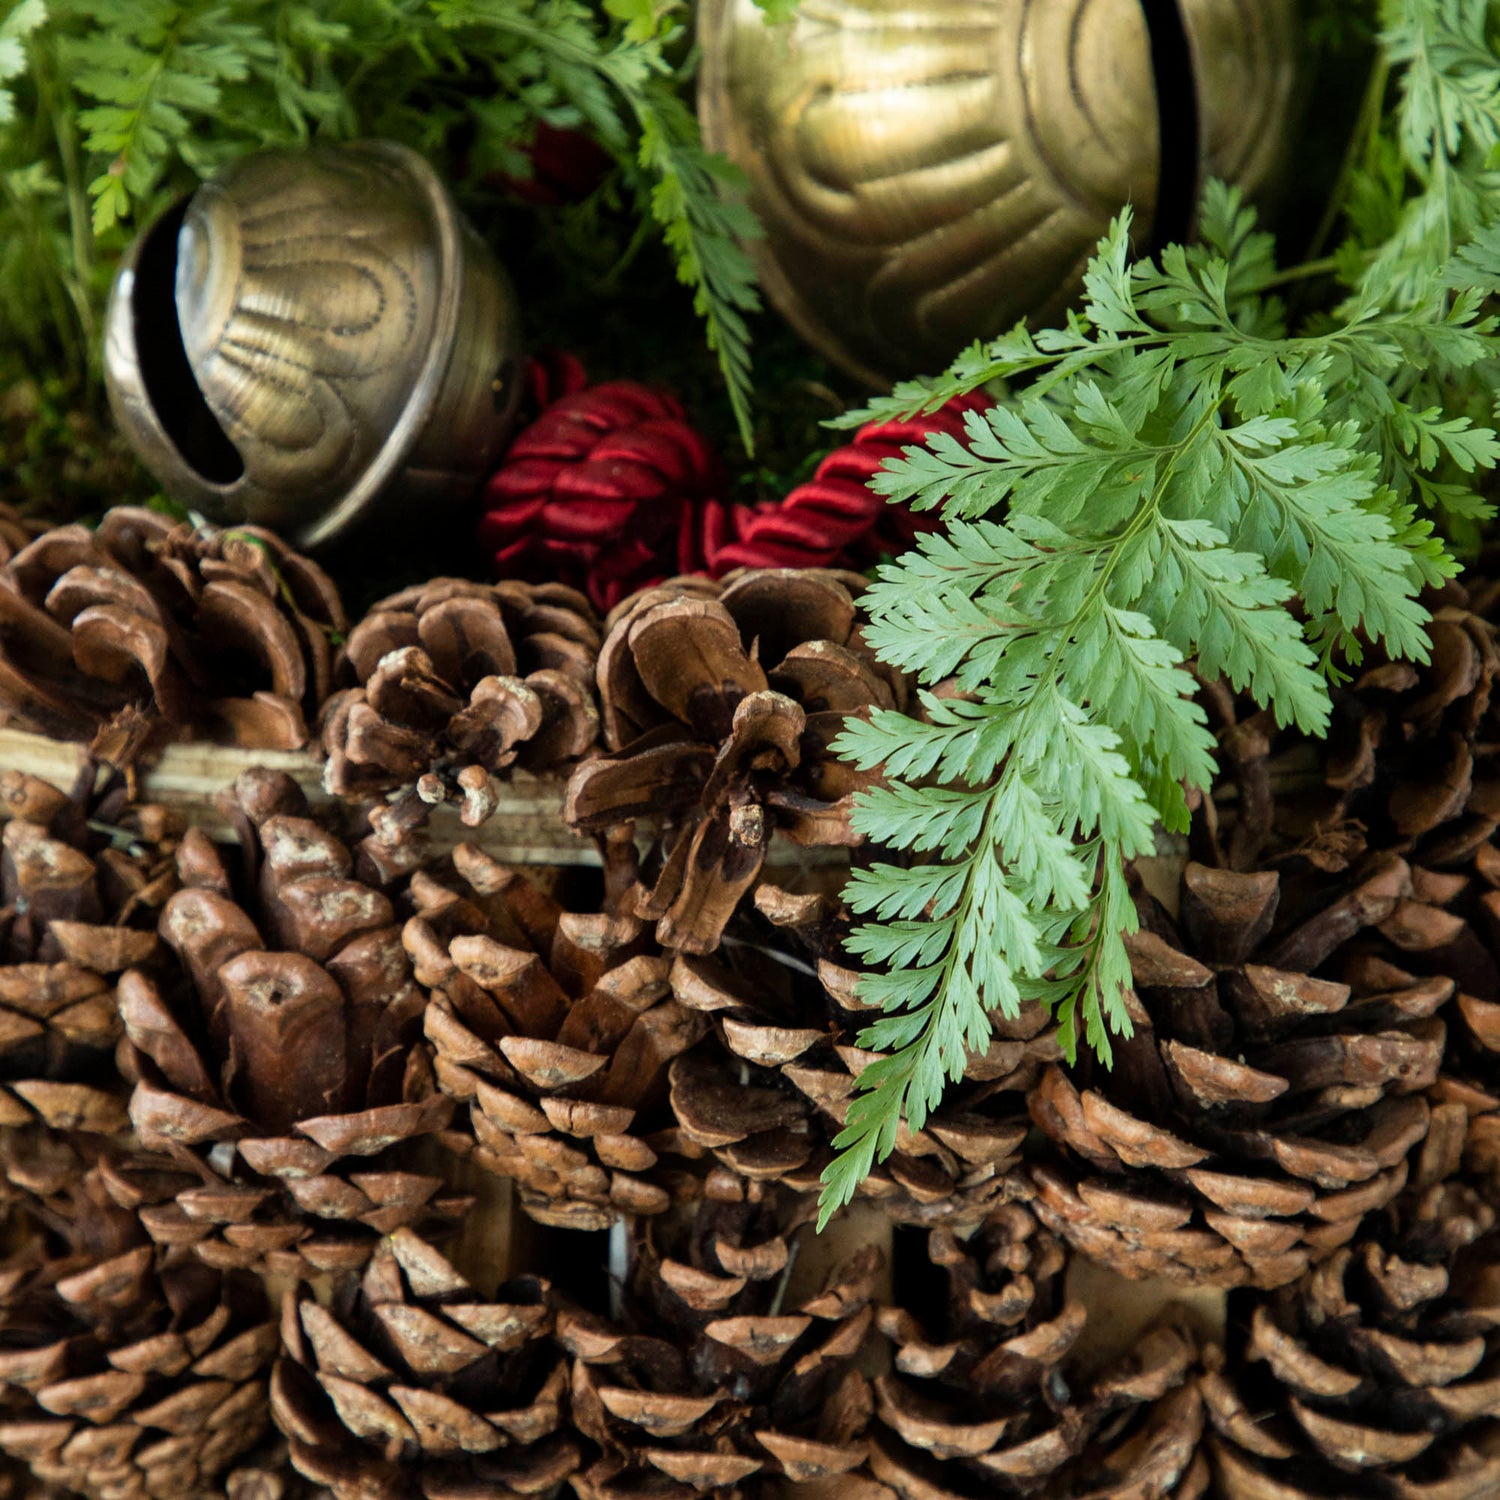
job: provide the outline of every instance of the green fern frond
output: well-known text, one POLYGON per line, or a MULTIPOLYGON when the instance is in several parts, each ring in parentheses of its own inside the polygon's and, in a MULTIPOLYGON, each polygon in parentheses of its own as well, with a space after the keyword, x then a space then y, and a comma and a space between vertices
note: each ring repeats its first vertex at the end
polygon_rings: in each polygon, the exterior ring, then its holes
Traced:
POLYGON ((1088 268, 1084 307, 1062 330, 1014 332, 965 354, 944 377, 872 405, 862 419, 992 381, 1017 393, 967 417, 963 441, 939 434, 886 464, 871 487, 949 522, 879 573, 864 597, 871 646, 929 688, 946 681, 963 697, 922 695, 922 722, 889 711, 847 728, 835 747, 861 768, 884 767, 886 783, 856 799, 855 828, 909 858, 857 872, 846 889, 853 910, 874 918, 852 934, 852 952, 874 967, 861 993, 884 1012, 857 1040, 883 1057, 864 1072, 824 1185, 825 1218, 892 1145, 902 1119, 916 1129, 990 1035, 989 1017, 1035 1002, 1055 1013, 1070 1056, 1081 1038, 1107 1060, 1111 1033, 1128 1035, 1126 934, 1136 921, 1123 876, 1127 861, 1154 848, 1155 825, 1185 830, 1189 794, 1210 787, 1216 762, 1189 659, 1309 735, 1327 731, 1333 648, 1363 635, 1395 657, 1427 657, 1422 588, 1457 565, 1403 496, 1492 469, 1500 451, 1492 428, 1414 404, 1403 374, 1416 361, 1436 378, 1467 373, 1500 355, 1494 320, 1483 314, 1474 272, 1500 270, 1493 238, 1481 239, 1449 268, 1457 297, 1434 281, 1413 305, 1386 306, 1365 292, 1318 332, 1291 333, 1259 284, 1268 280, 1272 249, 1235 193, 1214 185, 1204 208, 1209 243, 1130 263, 1128 213, 1114 223, 1088 268))

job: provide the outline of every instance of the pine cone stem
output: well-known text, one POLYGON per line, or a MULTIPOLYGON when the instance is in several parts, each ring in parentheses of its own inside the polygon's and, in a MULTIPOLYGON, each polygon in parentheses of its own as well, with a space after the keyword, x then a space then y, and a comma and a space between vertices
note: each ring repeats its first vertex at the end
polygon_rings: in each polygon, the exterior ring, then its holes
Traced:
POLYGON ((791 1305, 798 1305, 815 1295, 831 1278, 836 1269, 866 1247, 873 1247, 881 1256, 881 1265, 872 1285, 872 1295, 877 1302, 889 1302, 893 1296, 892 1276, 894 1225, 889 1215, 873 1204, 857 1202, 848 1207, 817 1235, 804 1235, 795 1243, 796 1257, 789 1267, 783 1301, 791 1305))
MULTIPOLYGON (((216 839, 235 839, 237 834, 216 805, 216 797, 248 769, 280 770, 297 782, 322 820, 344 821, 352 831, 358 814, 341 801, 327 796, 322 789, 323 757, 317 751, 250 751, 195 742, 169 745, 153 765, 139 768, 135 801, 159 804, 178 813, 216 839)), ((495 787, 496 807, 483 827, 466 827, 456 806, 435 807, 426 829, 431 857, 437 859, 461 843, 474 844, 505 864, 565 867, 598 867, 605 863, 594 840, 574 836, 561 820, 564 781, 518 773, 495 787)), ((65 793, 74 786, 82 763, 82 746, 19 730, 0 726, 0 767, 34 776, 65 793)), ((842 849, 799 848, 778 840, 770 845, 766 863, 775 868, 841 864, 848 858, 842 849)), ((0 802, 0 823, 11 814, 0 802)))
POLYGON ((1221 1287, 1191 1287, 1165 1277, 1131 1281, 1085 1255, 1077 1254, 1070 1259, 1065 1277, 1066 1296, 1088 1308, 1088 1318, 1073 1353, 1081 1368, 1091 1371, 1104 1369, 1127 1355, 1154 1322, 1172 1308, 1184 1315, 1203 1344, 1224 1342, 1229 1294, 1221 1287))
POLYGON ((473 1209, 444 1242, 444 1254, 458 1272, 486 1296, 492 1296, 499 1284, 542 1262, 531 1222, 516 1203, 514 1181, 496 1175, 469 1159, 445 1151, 441 1170, 451 1188, 475 1199, 473 1209))

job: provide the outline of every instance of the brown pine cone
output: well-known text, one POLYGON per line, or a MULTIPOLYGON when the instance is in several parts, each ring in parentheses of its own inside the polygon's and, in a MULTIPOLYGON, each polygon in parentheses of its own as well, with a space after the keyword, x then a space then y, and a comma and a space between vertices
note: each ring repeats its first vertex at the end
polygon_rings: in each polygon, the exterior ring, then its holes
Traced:
POLYGON ((5 564, 45 529, 43 525, 23 515, 8 503, 0 502, 0 567, 5 564))
POLYGON ((1079 1386, 1068 1368, 1069 1355, 1085 1325, 1085 1309, 1063 1293, 1064 1248, 1022 1206, 1013 1204, 996 1212, 966 1239, 940 1228, 927 1235, 925 1265, 898 1263, 897 1304, 879 1309, 878 1325, 893 1347, 894 1371, 877 1379, 868 1473, 901 1500, 974 1500, 995 1495, 1046 1496, 1067 1500, 1195 1500, 1206 1492, 1206 1465, 1199 1451, 1203 1412, 1191 1377, 1197 1346, 1187 1327, 1169 1319, 1147 1331, 1130 1355, 1087 1386, 1079 1386), (944 1287, 940 1297, 928 1282, 939 1277, 944 1287), (929 1308, 919 1319, 908 1307, 929 1308))
POLYGON ((328 760, 324 781, 333 794, 354 800, 409 787, 425 805, 456 799, 466 825, 479 825, 494 809, 491 779, 516 764, 530 771, 556 771, 583 756, 598 736, 593 676, 600 645, 598 620, 584 596, 560 585, 437 579, 379 601, 351 632, 340 662, 341 676, 354 684, 333 696, 324 711, 322 741, 328 760))
POLYGON ((260 1284, 237 1273, 223 1274, 189 1257, 150 1246, 133 1217, 112 1207, 95 1175, 80 1181, 69 1216, 45 1215, 50 1232, 0 1264, 0 1451, 29 1465, 39 1482, 105 1500, 188 1500, 222 1494, 222 1471, 267 1428, 267 1380, 277 1345, 276 1327, 260 1284))
MULTIPOLYGON (((1292 864, 1339 879, 1377 852, 1404 858, 1413 869, 1415 885, 1392 922, 1380 929, 1385 957, 1425 972, 1444 972, 1477 999, 1500 1001, 1500 968, 1493 949, 1500 932, 1500 762, 1500 704, 1491 707, 1494 674, 1500 666, 1500 638, 1490 622, 1466 607, 1449 604, 1434 608, 1432 661, 1425 665, 1374 660, 1351 685, 1334 691, 1334 714, 1327 743, 1313 743, 1289 730, 1275 733, 1265 710, 1238 717, 1240 706, 1220 683, 1205 688, 1204 700, 1218 724, 1223 774, 1213 799, 1205 801, 1193 829, 1194 850, 1205 862, 1248 871, 1292 864)), ((1320 901, 1317 883, 1310 873, 1302 891, 1308 915, 1320 901)), ((1434 602, 1468 597, 1452 584, 1434 602)))
POLYGON ((1129 1277, 1164 1275, 1193 1284, 1277 1286, 1352 1238, 1363 1216, 1391 1200, 1405 1186, 1408 1154, 1429 1129, 1428 1090, 1443 1056, 1445 1028, 1435 1015, 1455 990, 1431 952, 1404 951, 1444 883, 1392 854, 1365 856, 1341 878, 1301 857, 1253 874, 1188 865, 1180 880, 1178 919, 1141 891, 1141 931, 1129 941, 1137 995, 1129 999, 1136 1034, 1116 1046, 1112 1071, 1084 1057, 1072 1072, 1052 1068, 1031 1098, 1033 1118, 1058 1149, 1058 1156, 1033 1168, 1040 1217, 1084 1252, 1129 1277), (1439 970, 1431 978, 1414 977, 1394 957, 1439 970))
POLYGON ((182 961, 177 982, 162 987, 134 970, 121 980, 122 1066, 135 1084, 129 1115, 144 1148, 173 1156, 187 1178, 178 1186, 154 1164, 121 1170, 119 1191, 137 1201, 151 1235, 168 1244, 189 1244, 215 1265, 259 1266, 293 1274, 363 1265, 376 1237, 399 1226, 462 1213, 466 1200, 445 1197, 443 1178, 415 1169, 401 1148, 448 1125, 453 1103, 437 1092, 419 1039, 427 995, 412 977, 391 899, 350 876, 351 856, 343 844, 308 816, 301 790, 277 772, 242 774, 229 810, 241 827, 241 880, 233 877, 217 849, 195 829, 177 851, 182 885, 161 914, 161 935, 182 961))
POLYGON ((565 1423, 566 1367, 552 1337, 551 1288, 535 1276, 502 1285, 493 1298, 482 1298, 443 1257, 408 1229, 383 1239, 361 1279, 344 1277, 326 1308, 304 1291, 287 1295, 282 1322, 283 1352, 272 1379, 272 1413, 288 1440, 296 1469, 341 1500, 485 1500, 552 1493, 578 1467, 578 1448, 565 1423))
POLYGON ((666 1128, 666 1067, 706 1032, 707 1021, 671 998, 665 960, 655 953, 638 920, 568 913, 525 880, 469 845, 454 852, 450 886, 419 874, 410 887, 417 910, 402 934, 419 980, 434 991, 424 1019, 440 1088, 469 1109, 469 1128, 444 1134, 450 1148, 517 1182, 522 1204, 533 1219, 562 1228, 603 1229, 622 1213, 651 1214, 665 1210, 680 1187, 681 1172, 662 1163, 657 1133, 666 1128))
MULTIPOLYGON (((681 1006, 713 1020, 713 1036, 671 1064, 671 1104, 686 1141, 713 1153, 722 1165, 753 1182, 776 1181, 814 1195, 846 1117, 859 1073, 877 1058, 854 1043, 869 1017, 855 998, 856 973, 818 956, 815 974, 768 951, 781 935, 773 930, 765 944, 732 944, 712 958, 678 955, 671 972, 672 992, 681 1006)), ((918 1132, 903 1127, 894 1152, 867 1175, 860 1190, 896 1222, 972 1224, 1027 1189, 1015 1170, 1029 1127, 1025 1099, 1046 1065, 1060 1057, 1054 1028, 1038 1008, 1012 1023, 996 1017, 994 1041, 984 1055, 971 1058, 967 1073, 918 1132)), ((756 904, 785 928, 818 902, 761 885, 756 904)), ((836 925, 814 923, 800 934, 814 954, 836 949, 836 925)))
MULTIPOLYGON (((1403 908, 1399 946, 1406 952, 1383 955, 1416 970, 1451 976, 1458 993, 1443 1012, 1449 1039, 1433 1101, 1460 1105, 1469 1117, 1464 1159, 1494 1203, 1500 1204, 1500 967, 1495 958, 1500 935, 1500 771, 1495 759, 1500 730, 1493 684, 1500 658, 1493 617, 1500 586, 1479 581, 1472 596, 1456 584, 1446 587, 1433 621, 1433 660, 1425 665, 1377 662, 1338 697, 1331 747, 1318 784, 1329 814, 1368 829, 1410 859, 1425 889, 1403 908)), ((1290 818, 1273 832, 1281 841, 1307 837, 1304 825, 1290 818)))
POLYGON ((778 831, 802 845, 853 845, 859 841, 849 825, 850 798, 866 779, 828 751, 847 714, 902 705, 905 689, 863 644, 852 576, 813 570, 765 570, 734 573, 721 584, 683 579, 638 593, 610 615, 598 668, 605 745, 611 753, 581 764, 570 780, 563 816, 578 831, 602 833, 650 817, 661 831, 648 879, 634 893, 635 914, 655 923, 662 946, 699 954, 714 951, 741 898, 757 883, 771 837, 778 831))
POLYGON ((1464 1167, 1492 1204, 1500 1205, 1500 1002, 1460 992, 1448 1010, 1449 1040, 1442 1070, 1432 1093, 1436 1116, 1444 1105, 1461 1109, 1466 1119, 1463 1144, 1464 1167))
POLYGON ((875 1381, 876 1413, 869 1458, 869 1471, 899 1496, 958 1496, 1036 1490, 1082 1449, 1087 1434, 1082 1413, 1061 1371, 1062 1362, 1083 1330, 1084 1306, 1065 1298, 1062 1274, 1067 1260, 1062 1246, 1019 1204, 999 1209, 965 1240, 944 1227, 927 1234, 925 1267, 898 1262, 897 1296, 933 1310, 922 1320, 899 1302, 879 1309, 878 1326, 893 1348, 894 1370, 875 1381), (943 1285, 940 1299, 930 1281, 943 1285))
POLYGON ((347 628, 338 592, 322 569, 261 528, 196 529, 145 509, 119 507, 107 513, 96 532, 75 524, 47 531, 0 566, 0 713, 54 738, 90 740, 114 716, 131 706, 145 711, 172 735, 254 748, 295 749, 305 744, 318 707, 331 689, 335 638, 347 628))
MULTIPOLYGON (((128 1129, 124 1088, 113 1059, 121 1032, 115 988, 122 970, 160 968, 163 954, 154 928, 161 908, 177 884, 172 854, 181 826, 160 807, 128 807, 124 782, 95 792, 96 767, 87 765, 72 796, 17 771, 0 771, 0 868, 0 1130, 43 1125, 50 1131, 107 1134, 128 1129)), ((4 1155, 13 1161, 14 1137, 4 1155)))
POLYGON ((293 1467, 288 1444, 273 1428, 271 1434, 254 1450, 242 1456, 224 1477, 224 1500, 332 1500, 332 1492, 322 1486, 310 1483, 293 1467))
POLYGON ((1211 1448, 1217 1493, 1227 1500, 1362 1500, 1483 1500, 1500 1493, 1500 1342, 1494 1290, 1500 1283, 1500 1243, 1493 1210, 1468 1187, 1450 1180, 1411 1194, 1367 1220, 1358 1238, 1290 1286, 1230 1306, 1243 1341, 1231 1361, 1216 1360, 1201 1385, 1213 1436, 1211 1448))
POLYGON ((1196 1369, 1188 1369, 1197 1351, 1197 1341, 1185 1322, 1168 1313, 1089 1391, 1089 1421, 1093 1433, 1082 1453, 1061 1473, 1053 1493, 1057 1500, 1205 1500, 1210 1493, 1211 1471, 1204 1443, 1205 1418, 1196 1369))
POLYGON ((1351 683, 1334 689, 1328 742, 1315 744, 1291 730, 1276 730, 1270 712, 1245 706, 1221 682, 1206 685, 1203 700, 1221 736, 1221 779, 1194 832, 1199 856, 1238 869, 1255 869, 1293 848, 1335 859, 1347 838, 1394 851, 1429 869, 1457 870, 1471 866, 1500 826, 1500 781, 1494 777, 1499 705, 1492 701, 1500 650, 1495 624, 1500 584, 1479 582, 1472 594, 1454 582, 1430 597, 1432 656, 1428 663, 1392 662, 1371 648, 1351 683))
POLYGON ((738 1500, 770 1493, 772 1479, 839 1482, 865 1458, 863 1434, 872 1406, 867 1382, 854 1365, 871 1329, 879 1252, 868 1246, 836 1271, 822 1290, 787 1308, 781 1297, 807 1213, 795 1198, 738 1195, 726 1182, 731 1203, 707 1198, 672 1215, 636 1222, 626 1278, 612 1321, 567 1306, 558 1310, 558 1340, 572 1355, 572 1413, 575 1426, 595 1445, 592 1459, 571 1483, 580 1500, 738 1500))
MULTIPOLYGON (((1449 870, 1468 864, 1500 827, 1500 786, 1492 777, 1496 771, 1494 681, 1500 665, 1492 584, 1473 597, 1460 585, 1450 584, 1433 601, 1430 663, 1388 662, 1373 656, 1348 688, 1337 693, 1322 779, 1328 794, 1318 819, 1325 826, 1358 819, 1381 844, 1397 845, 1416 864, 1449 870)), ((1292 801, 1287 814, 1294 815, 1311 804, 1292 801)))
MULTIPOLYGON (((1350 1238, 1363 1214, 1390 1200, 1405 1181, 1407 1151, 1426 1133, 1426 1106, 1410 1095, 1432 1083, 1450 1024, 1463 1040, 1500 996, 1500 975, 1492 950, 1500 859, 1492 842, 1500 811, 1482 767, 1491 743, 1490 688, 1498 661, 1493 628, 1453 589, 1435 615, 1433 660, 1428 666, 1372 660, 1353 684, 1337 693, 1329 747, 1275 732, 1265 712, 1241 718, 1231 693, 1210 683, 1204 699, 1218 721, 1224 780, 1194 821, 1194 847, 1232 870, 1191 866, 1178 891, 1157 893, 1182 908, 1176 922, 1145 896, 1133 955, 1143 1032, 1125 1046, 1112 1076, 1086 1066, 1074 1076, 1082 1091, 1052 1074, 1032 1104, 1038 1121, 1064 1148, 1062 1163, 1037 1169, 1042 1211, 1080 1246, 1128 1275, 1167 1274, 1205 1283, 1278 1285, 1350 1238)), ((1450 1055, 1437 1099, 1464 1097, 1475 1112, 1494 1107, 1450 1055)))

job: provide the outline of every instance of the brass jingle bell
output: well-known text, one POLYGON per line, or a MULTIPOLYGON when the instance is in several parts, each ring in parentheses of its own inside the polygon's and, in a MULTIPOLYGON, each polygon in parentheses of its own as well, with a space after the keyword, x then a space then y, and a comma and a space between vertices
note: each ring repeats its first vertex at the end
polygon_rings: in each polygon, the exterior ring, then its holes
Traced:
POLYGON ((766 237, 754 247, 769 299, 822 354, 873 385, 942 368, 973 339, 994 336, 1022 319, 1058 322, 1081 288, 1082 270, 1112 216, 1133 203, 1137 244, 1150 243, 1161 186, 1170 232, 1185 232, 1203 180, 1216 175, 1253 193, 1273 179, 1287 147, 1296 61, 1296 0, 801 0, 793 21, 769 26, 755 0, 702 0, 699 110, 705 141, 743 168, 766 237))
POLYGON ((106 315, 104 360, 107 388, 118 425, 170 496, 218 523, 247 522, 272 527, 301 549, 326 543, 356 522, 469 499, 493 467, 522 395, 519 311, 510 279, 460 213, 431 166, 406 147, 376 141, 301 150, 273 150, 244 157, 156 221, 135 240, 116 274, 106 315))

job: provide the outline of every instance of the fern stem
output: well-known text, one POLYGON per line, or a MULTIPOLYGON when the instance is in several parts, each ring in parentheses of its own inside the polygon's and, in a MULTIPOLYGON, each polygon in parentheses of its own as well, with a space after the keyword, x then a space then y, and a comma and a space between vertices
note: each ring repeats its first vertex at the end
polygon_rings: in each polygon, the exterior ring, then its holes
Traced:
POLYGON ((1314 260, 1309 260, 1281 270, 1258 281, 1249 282, 1243 289, 1247 294, 1257 294, 1285 285, 1303 281, 1333 273, 1338 269, 1339 261, 1337 256, 1330 255, 1314 260))
MULTIPOLYGON (((15 191, 4 173, 0 173, 0 190, 25 228, 46 300, 50 305, 54 327, 63 344, 71 375, 75 377, 83 373, 84 365, 77 348, 76 329, 72 322, 70 300, 67 295, 65 271, 50 246, 47 231, 36 210, 35 203, 15 191)), ((34 345, 41 346, 45 335, 38 331, 32 338, 34 345)))
POLYGON ((74 124, 75 106, 57 58, 55 45, 45 46, 37 42, 34 73, 41 108, 50 117, 61 163, 68 214, 72 267, 59 266, 59 274, 82 333, 83 371, 92 383, 98 376, 100 355, 96 345, 96 322, 89 292, 93 262, 89 207, 82 173, 77 135, 74 124))
POLYGON ((133 150, 152 95, 180 41, 185 19, 184 14, 180 9, 164 32, 161 47, 153 56, 151 63, 143 78, 137 102, 132 114, 129 131, 108 170, 111 175, 118 175, 123 179, 128 172, 133 150))
POLYGON ((1082 623, 1100 602, 1127 543, 1160 518, 1160 507, 1170 481, 1180 461, 1214 420, 1227 398, 1227 392, 1221 389, 1217 396, 1197 420, 1186 436, 1172 447, 1171 455, 1157 476, 1150 495, 1121 532, 1105 540, 1108 556, 1073 619, 1059 637, 1057 651, 1061 649, 1068 633, 1082 623))

